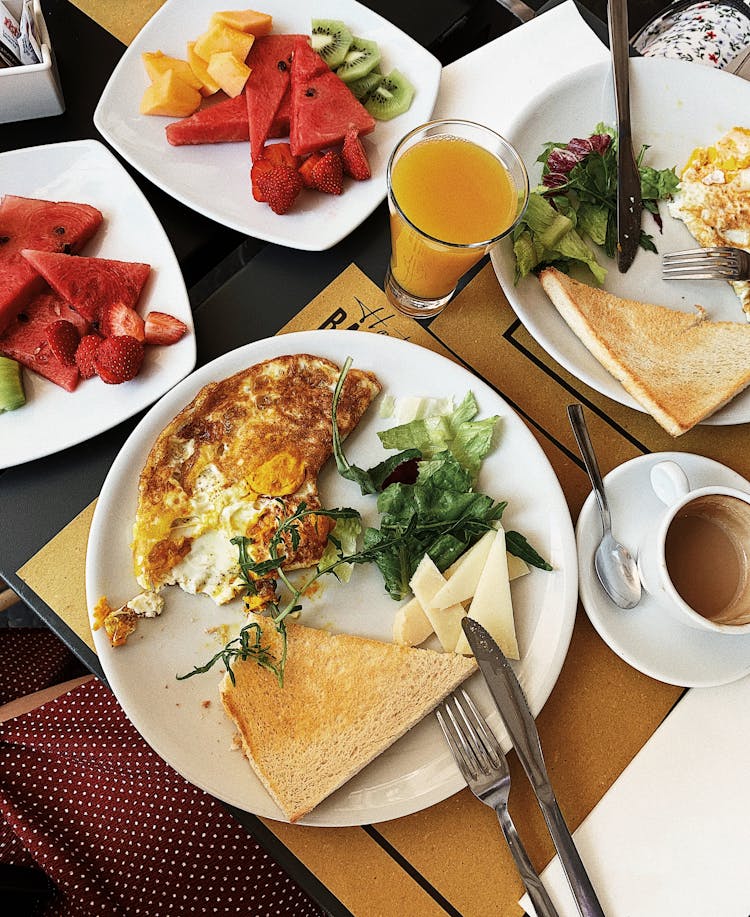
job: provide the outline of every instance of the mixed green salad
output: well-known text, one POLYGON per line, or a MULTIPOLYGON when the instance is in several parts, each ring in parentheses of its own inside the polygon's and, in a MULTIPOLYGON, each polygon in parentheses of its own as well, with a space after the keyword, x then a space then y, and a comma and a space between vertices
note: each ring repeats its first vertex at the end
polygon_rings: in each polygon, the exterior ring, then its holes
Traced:
MULTIPOLYGON (((255 562, 249 554, 249 538, 234 537, 242 579, 249 595, 256 595, 258 581, 272 578, 274 598, 266 608, 283 638, 282 658, 276 660, 262 644, 259 624, 251 622, 204 666, 196 667, 178 680, 207 671, 221 660, 233 682, 232 662, 250 658, 274 672, 282 685, 286 654, 285 618, 302 609, 301 598, 319 577, 330 574, 345 582, 356 564, 374 563, 382 574, 385 590, 394 600, 402 600, 410 591, 409 583, 421 559, 428 553, 441 573, 500 520, 507 505, 473 489, 482 462, 492 448, 498 416, 476 420, 479 409, 474 395, 469 391, 460 404, 377 433, 384 448, 401 450, 367 470, 351 464, 343 451, 337 423, 337 408, 351 361, 349 357, 342 368, 332 399, 333 453, 339 473, 377 501, 380 526, 363 528, 359 512, 353 508, 310 509, 303 503, 279 525, 269 545, 269 558, 255 562), (298 525, 308 515, 329 517, 335 522, 325 551, 314 573, 299 585, 291 581, 283 569, 286 538, 294 551, 299 543, 298 525), (285 587, 283 601, 276 589, 280 582, 285 587)), ((531 565, 546 570, 553 569, 519 532, 506 531, 506 549, 531 565)))
MULTIPOLYGON (((530 193, 526 212, 512 234, 516 283, 531 272, 551 265, 567 273, 575 263, 589 270, 598 284, 603 283, 607 271, 599 263, 592 245, 601 246, 609 257, 614 257, 617 243, 616 215, 617 169, 617 132, 600 122, 588 138, 574 138, 566 143, 549 141, 536 161, 542 163, 542 183, 530 193)), ((657 227, 661 229, 658 202, 672 197, 680 182, 674 168, 659 170, 642 165, 648 147, 643 145, 637 157, 637 164, 640 172, 643 207, 653 215, 657 227)), ((640 247, 656 253, 653 237, 641 229, 640 247)))

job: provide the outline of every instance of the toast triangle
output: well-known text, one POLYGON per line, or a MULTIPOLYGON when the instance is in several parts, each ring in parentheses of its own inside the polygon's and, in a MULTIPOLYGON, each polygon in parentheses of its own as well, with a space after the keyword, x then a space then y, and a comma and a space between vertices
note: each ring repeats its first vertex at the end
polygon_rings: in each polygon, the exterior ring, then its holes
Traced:
POLYGON ((571 329, 592 354, 654 418, 671 436, 681 435, 723 406, 750 384, 750 324, 709 321, 699 306, 697 312, 687 313, 647 303, 624 299, 577 281, 553 268, 547 268, 539 275, 543 288, 571 329))
MULTIPOLYGON (((226 675, 219 689, 224 708, 237 727, 242 746, 252 768, 289 821, 296 822, 401 737, 477 668, 473 658, 382 642, 346 634, 335 635, 295 623, 287 623, 288 655, 282 688, 273 673, 251 660, 237 662, 233 667, 236 684, 226 675)), ((248 616, 262 627, 263 645, 270 647, 278 659, 281 640, 270 618, 252 615, 248 616)))

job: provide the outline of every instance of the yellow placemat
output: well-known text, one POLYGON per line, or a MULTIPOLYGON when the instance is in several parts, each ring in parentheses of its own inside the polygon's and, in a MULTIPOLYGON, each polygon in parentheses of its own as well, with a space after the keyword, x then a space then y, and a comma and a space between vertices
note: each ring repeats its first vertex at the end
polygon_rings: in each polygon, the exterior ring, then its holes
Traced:
MULTIPOLYGON (((165 0, 110 0, 71 0, 72 3, 106 30, 124 43, 129 44, 144 25, 163 4, 165 0)), ((206 18, 208 22, 208 13, 206 18)), ((232 6, 231 2, 228 7, 232 6)))

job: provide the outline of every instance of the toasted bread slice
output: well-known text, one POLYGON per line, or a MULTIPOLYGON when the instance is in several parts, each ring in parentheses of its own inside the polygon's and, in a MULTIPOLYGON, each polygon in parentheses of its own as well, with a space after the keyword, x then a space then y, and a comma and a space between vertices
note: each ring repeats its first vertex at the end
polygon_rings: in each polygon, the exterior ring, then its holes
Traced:
MULTIPOLYGON (((451 654, 381 642, 345 634, 334 635, 294 623, 288 623, 288 655, 282 688, 273 674, 250 659, 233 665, 236 684, 226 675, 219 689, 224 708, 236 725, 246 757, 264 785, 290 822, 297 821, 413 727, 476 668, 474 660, 451 654)), ((263 628, 263 645, 271 648, 278 659, 281 639, 270 619, 251 615, 263 628)))
POLYGON ((623 299, 575 280, 553 268, 541 271, 540 280, 545 291, 569 326, 592 354, 654 418, 671 436, 681 435, 723 406, 750 384, 750 326, 744 323, 708 321, 701 306, 695 312, 687 313, 656 305, 623 299))

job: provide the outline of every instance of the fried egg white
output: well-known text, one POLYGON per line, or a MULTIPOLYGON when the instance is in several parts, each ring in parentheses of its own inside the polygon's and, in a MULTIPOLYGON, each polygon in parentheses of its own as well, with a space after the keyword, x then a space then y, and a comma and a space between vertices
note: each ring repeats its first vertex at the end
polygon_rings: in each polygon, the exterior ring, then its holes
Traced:
MULTIPOLYGON (((735 126, 710 147, 694 149, 682 172, 678 191, 669 205, 671 215, 683 221, 701 247, 730 246, 750 251, 750 129, 735 126)), ((750 281, 730 281, 731 285, 739 298, 746 316, 750 321, 750 281)))

